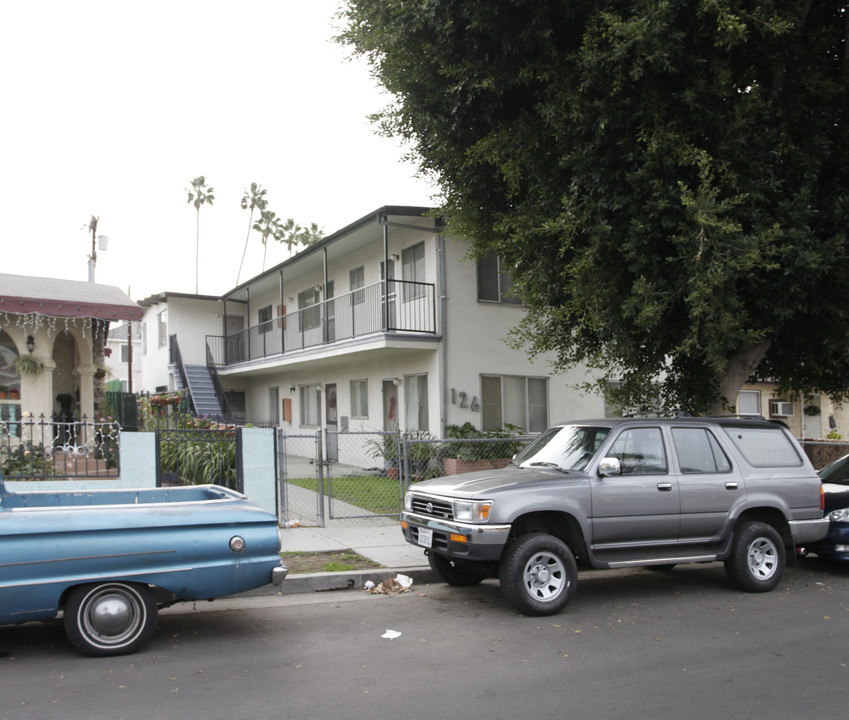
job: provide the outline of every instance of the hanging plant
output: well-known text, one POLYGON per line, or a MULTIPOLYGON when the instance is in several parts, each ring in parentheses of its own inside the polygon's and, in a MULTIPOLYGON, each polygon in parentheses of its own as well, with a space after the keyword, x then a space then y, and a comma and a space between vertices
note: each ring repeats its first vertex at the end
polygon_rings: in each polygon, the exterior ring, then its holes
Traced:
POLYGON ((19 374, 23 374, 37 376, 43 371, 44 366, 42 361, 31 354, 26 355, 19 355, 14 362, 15 367, 19 374))

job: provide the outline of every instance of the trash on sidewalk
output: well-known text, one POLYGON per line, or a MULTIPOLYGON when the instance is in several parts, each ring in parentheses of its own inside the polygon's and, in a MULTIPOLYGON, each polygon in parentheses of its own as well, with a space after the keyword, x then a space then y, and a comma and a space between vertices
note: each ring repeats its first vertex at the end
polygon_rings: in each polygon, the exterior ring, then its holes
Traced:
POLYGON ((398 594, 410 591, 413 582, 411 577, 399 573, 395 578, 388 578, 376 585, 370 581, 365 584, 364 588, 368 593, 375 594, 398 594))
POLYGON ((381 637, 388 639, 394 639, 400 637, 402 633, 398 631, 387 629, 381 637))
POLYGON ((288 528, 295 528, 300 527, 300 521, 296 520, 290 520, 292 521, 287 521, 283 523, 283 527, 288 528))

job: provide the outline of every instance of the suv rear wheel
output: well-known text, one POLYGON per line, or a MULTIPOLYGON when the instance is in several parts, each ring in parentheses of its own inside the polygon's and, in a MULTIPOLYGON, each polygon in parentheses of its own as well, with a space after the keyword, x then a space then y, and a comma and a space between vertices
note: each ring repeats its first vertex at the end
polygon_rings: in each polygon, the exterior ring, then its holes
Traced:
POLYGON ((735 585, 748 592, 766 592, 775 588, 782 578, 785 565, 785 548, 781 537, 777 530, 770 525, 760 522, 748 521, 739 525, 735 530, 731 553, 725 562, 726 574, 735 585))
POLYGON ((502 592, 507 600, 518 610, 531 616, 542 616, 556 614, 565 608, 574 596, 577 584, 577 568, 573 552, 563 541, 551 535, 542 533, 531 533, 517 538, 510 542, 504 552, 499 568, 499 576, 502 592))

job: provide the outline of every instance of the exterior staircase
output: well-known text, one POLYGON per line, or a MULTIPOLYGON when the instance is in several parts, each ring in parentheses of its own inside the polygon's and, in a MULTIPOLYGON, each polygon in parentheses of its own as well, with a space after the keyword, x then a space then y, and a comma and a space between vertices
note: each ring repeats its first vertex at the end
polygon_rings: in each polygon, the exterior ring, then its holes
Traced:
MULTIPOLYGON (((212 378, 209 369, 206 365, 186 365, 185 370, 188 382, 188 388, 177 388, 187 390, 190 394, 198 417, 209 417, 220 418, 224 416, 224 412, 216 395, 212 378)), ((181 384, 180 379, 180 374, 176 373, 177 384, 181 384)))

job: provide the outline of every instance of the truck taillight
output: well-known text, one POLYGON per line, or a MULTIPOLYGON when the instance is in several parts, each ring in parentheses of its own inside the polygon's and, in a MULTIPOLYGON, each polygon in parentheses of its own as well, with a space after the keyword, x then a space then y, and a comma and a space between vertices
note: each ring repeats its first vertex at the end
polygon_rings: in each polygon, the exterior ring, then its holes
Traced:
POLYGON ((821 511, 823 511, 824 513, 825 507, 825 499, 824 490, 822 485, 820 485, 820 503, 821 511))

